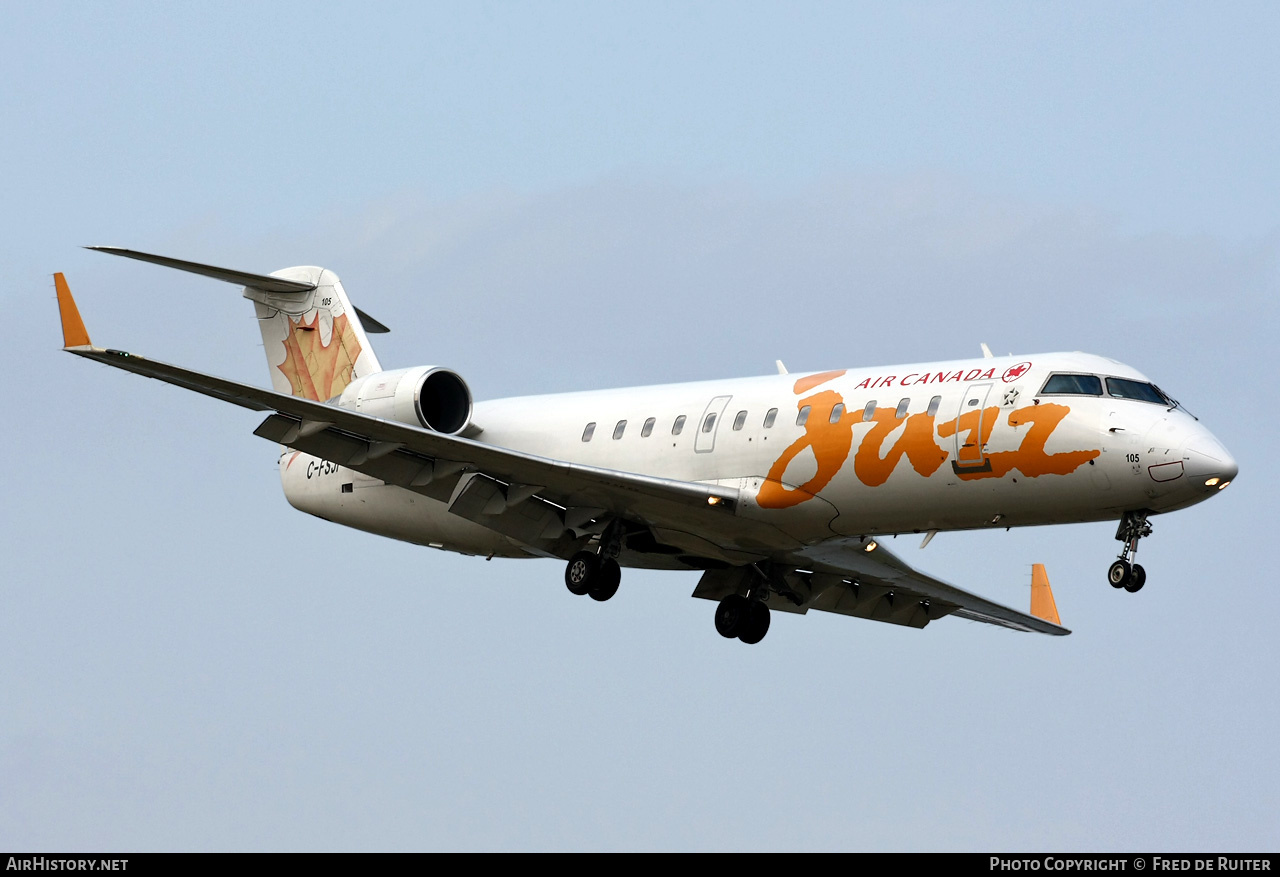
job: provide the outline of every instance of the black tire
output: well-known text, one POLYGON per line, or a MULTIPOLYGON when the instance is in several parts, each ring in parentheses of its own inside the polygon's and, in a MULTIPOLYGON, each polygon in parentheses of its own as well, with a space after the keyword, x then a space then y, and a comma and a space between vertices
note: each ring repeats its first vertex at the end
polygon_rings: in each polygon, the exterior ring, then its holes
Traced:
POLYGON ((1132 578, 1133 573, 1132 568, 1128 561, 1123 559, 1119 559, 1110 566, 1108 572, 1108 582, 1114 588, 1119 588, 1126 587, 1132 578))
POLYGON ((1135 565, 1132 567, 1130 580, 1124 586, 1125 590, 1131 593, 1135 593, 1143 588, 1146 578, 1145 569, 1140 565, 1135 565))
POLYGON ((750 604, 751 611, 745 628, 737 637, 745 644, 755 644, 761 641, 767 633, 770 625, 771 614, 769 609, 764 603, 757 602, 750 604))
POLYGON ((617 592, 620 582, 621 571, 617 562, 611 558, 600 559, 594 583, 587 593, 594 600, 602 602, 608 600, 617 592))
POLYGON ((590 552, 582 551, 574 555, 568 562, 565 572, 565 580, 568 590, 572 593, 579 596, 587 594, 597 581, 600 565, 600 560, 599 556, 590 552))
POLYGON ((718 605, 715 614, 715 623, 716 629, 724 638, 736 638, 745 627, 751 616, 751 603, 741 595, 733 594, 722 599, 718 605))

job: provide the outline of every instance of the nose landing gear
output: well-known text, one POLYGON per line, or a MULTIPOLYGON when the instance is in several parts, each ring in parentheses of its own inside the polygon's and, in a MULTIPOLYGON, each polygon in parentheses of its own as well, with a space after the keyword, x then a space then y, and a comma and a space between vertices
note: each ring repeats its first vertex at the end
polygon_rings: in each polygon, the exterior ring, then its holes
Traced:
POLYGON ((1152 533, 1152 528, 1147 519, 1147 512, 1125 512, 1118 527, 1115 539, 1123 543, 1124 547, 1118 559, 1108 568, 1108 580, 1113 588, 1123 588, 1131 593, 1139 591, 1145 585, 1146 575, 1143 566, 1131 562, 1137 551, 1139 539, 1152 533))

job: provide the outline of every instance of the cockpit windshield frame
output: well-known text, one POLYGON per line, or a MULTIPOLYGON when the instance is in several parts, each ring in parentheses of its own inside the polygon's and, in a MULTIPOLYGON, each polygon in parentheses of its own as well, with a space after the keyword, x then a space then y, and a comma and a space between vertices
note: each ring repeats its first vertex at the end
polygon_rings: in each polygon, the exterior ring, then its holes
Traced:
POLYGON ((1172 407, 1172 401, 1153 384, 1135 379, 1110 376, 1105 378, 1108 396, 1112 398, 1144 402, 1172 407))
POLYGON ((1047 377, 1037 396, 1088 396, 1141 402, 1166 406, 1170 411, 1180 409, 1194 418, 1193 414, 1153 383, 1132 378, 1076 372, 1054 372, 1047 377))
POLYGON ((1101 397, 1103 393, 1103 383, 1099 376, 1091 374, 1071 372, 1055 372, 1047 378, 1038 395, 1072 395, 1101 397))

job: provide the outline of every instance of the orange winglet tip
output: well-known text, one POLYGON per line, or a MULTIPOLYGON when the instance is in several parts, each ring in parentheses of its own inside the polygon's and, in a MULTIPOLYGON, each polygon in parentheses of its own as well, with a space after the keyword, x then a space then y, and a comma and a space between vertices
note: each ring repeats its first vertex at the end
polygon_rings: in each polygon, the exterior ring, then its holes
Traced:
POLYGON ((61 319, 65 348, 91 346, 90 339, 63 273, 55 273, 54 278, 61 319))
POLYGON ((1046 621, 1061 626, 1061 622, 1044 564, 1035 563, 1032 568, 1031 614, 1046 621))

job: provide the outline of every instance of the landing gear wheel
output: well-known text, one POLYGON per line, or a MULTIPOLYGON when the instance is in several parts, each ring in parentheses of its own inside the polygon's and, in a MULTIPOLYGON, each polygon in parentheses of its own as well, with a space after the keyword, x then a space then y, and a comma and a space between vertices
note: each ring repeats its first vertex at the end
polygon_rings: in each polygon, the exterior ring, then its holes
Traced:
POLYGON ((568 563, 565 573, 565 580, 568 590, 572 593, 579 596, 587 594, 596 583, 600 567, 600 560, 599 556, 590 552, 582 551, 574 555, 568 563))
POLYGON ((715 614, 715 623, 716 629, 724 638, 736 638, 746 628, 752 614, 750 601, 744 596, 733 594, 722 599, 718 605, 715 614))
POLYGON ((1133 569, 1128 561, 1123 559, 1119 559, 1110 566, 1108 573, 1108 580, 1113 588, 1127 587, 1133 576, 1133 569))
POLYGON ((1130 580, 1124 586, 1125 590, 1131 593, 1135 593, 1140 590, 1145 585, 1146 576, 1144 568, 1140 565, 1135 564, 1132 568, 1130 580))
POLYGON ((617 591, 619 586, 621 573, 618 563, 611 558, 600 559, 594 582, 586 593, 594 600, 603 602, 611 598, 617 591))
POLYGON ((754 602, 750 604, 750 614, 744 627, 737 637, 745 644, 755 644, 761 641, 767 633, 770 623, 770 610, 764 603, 754 602))

